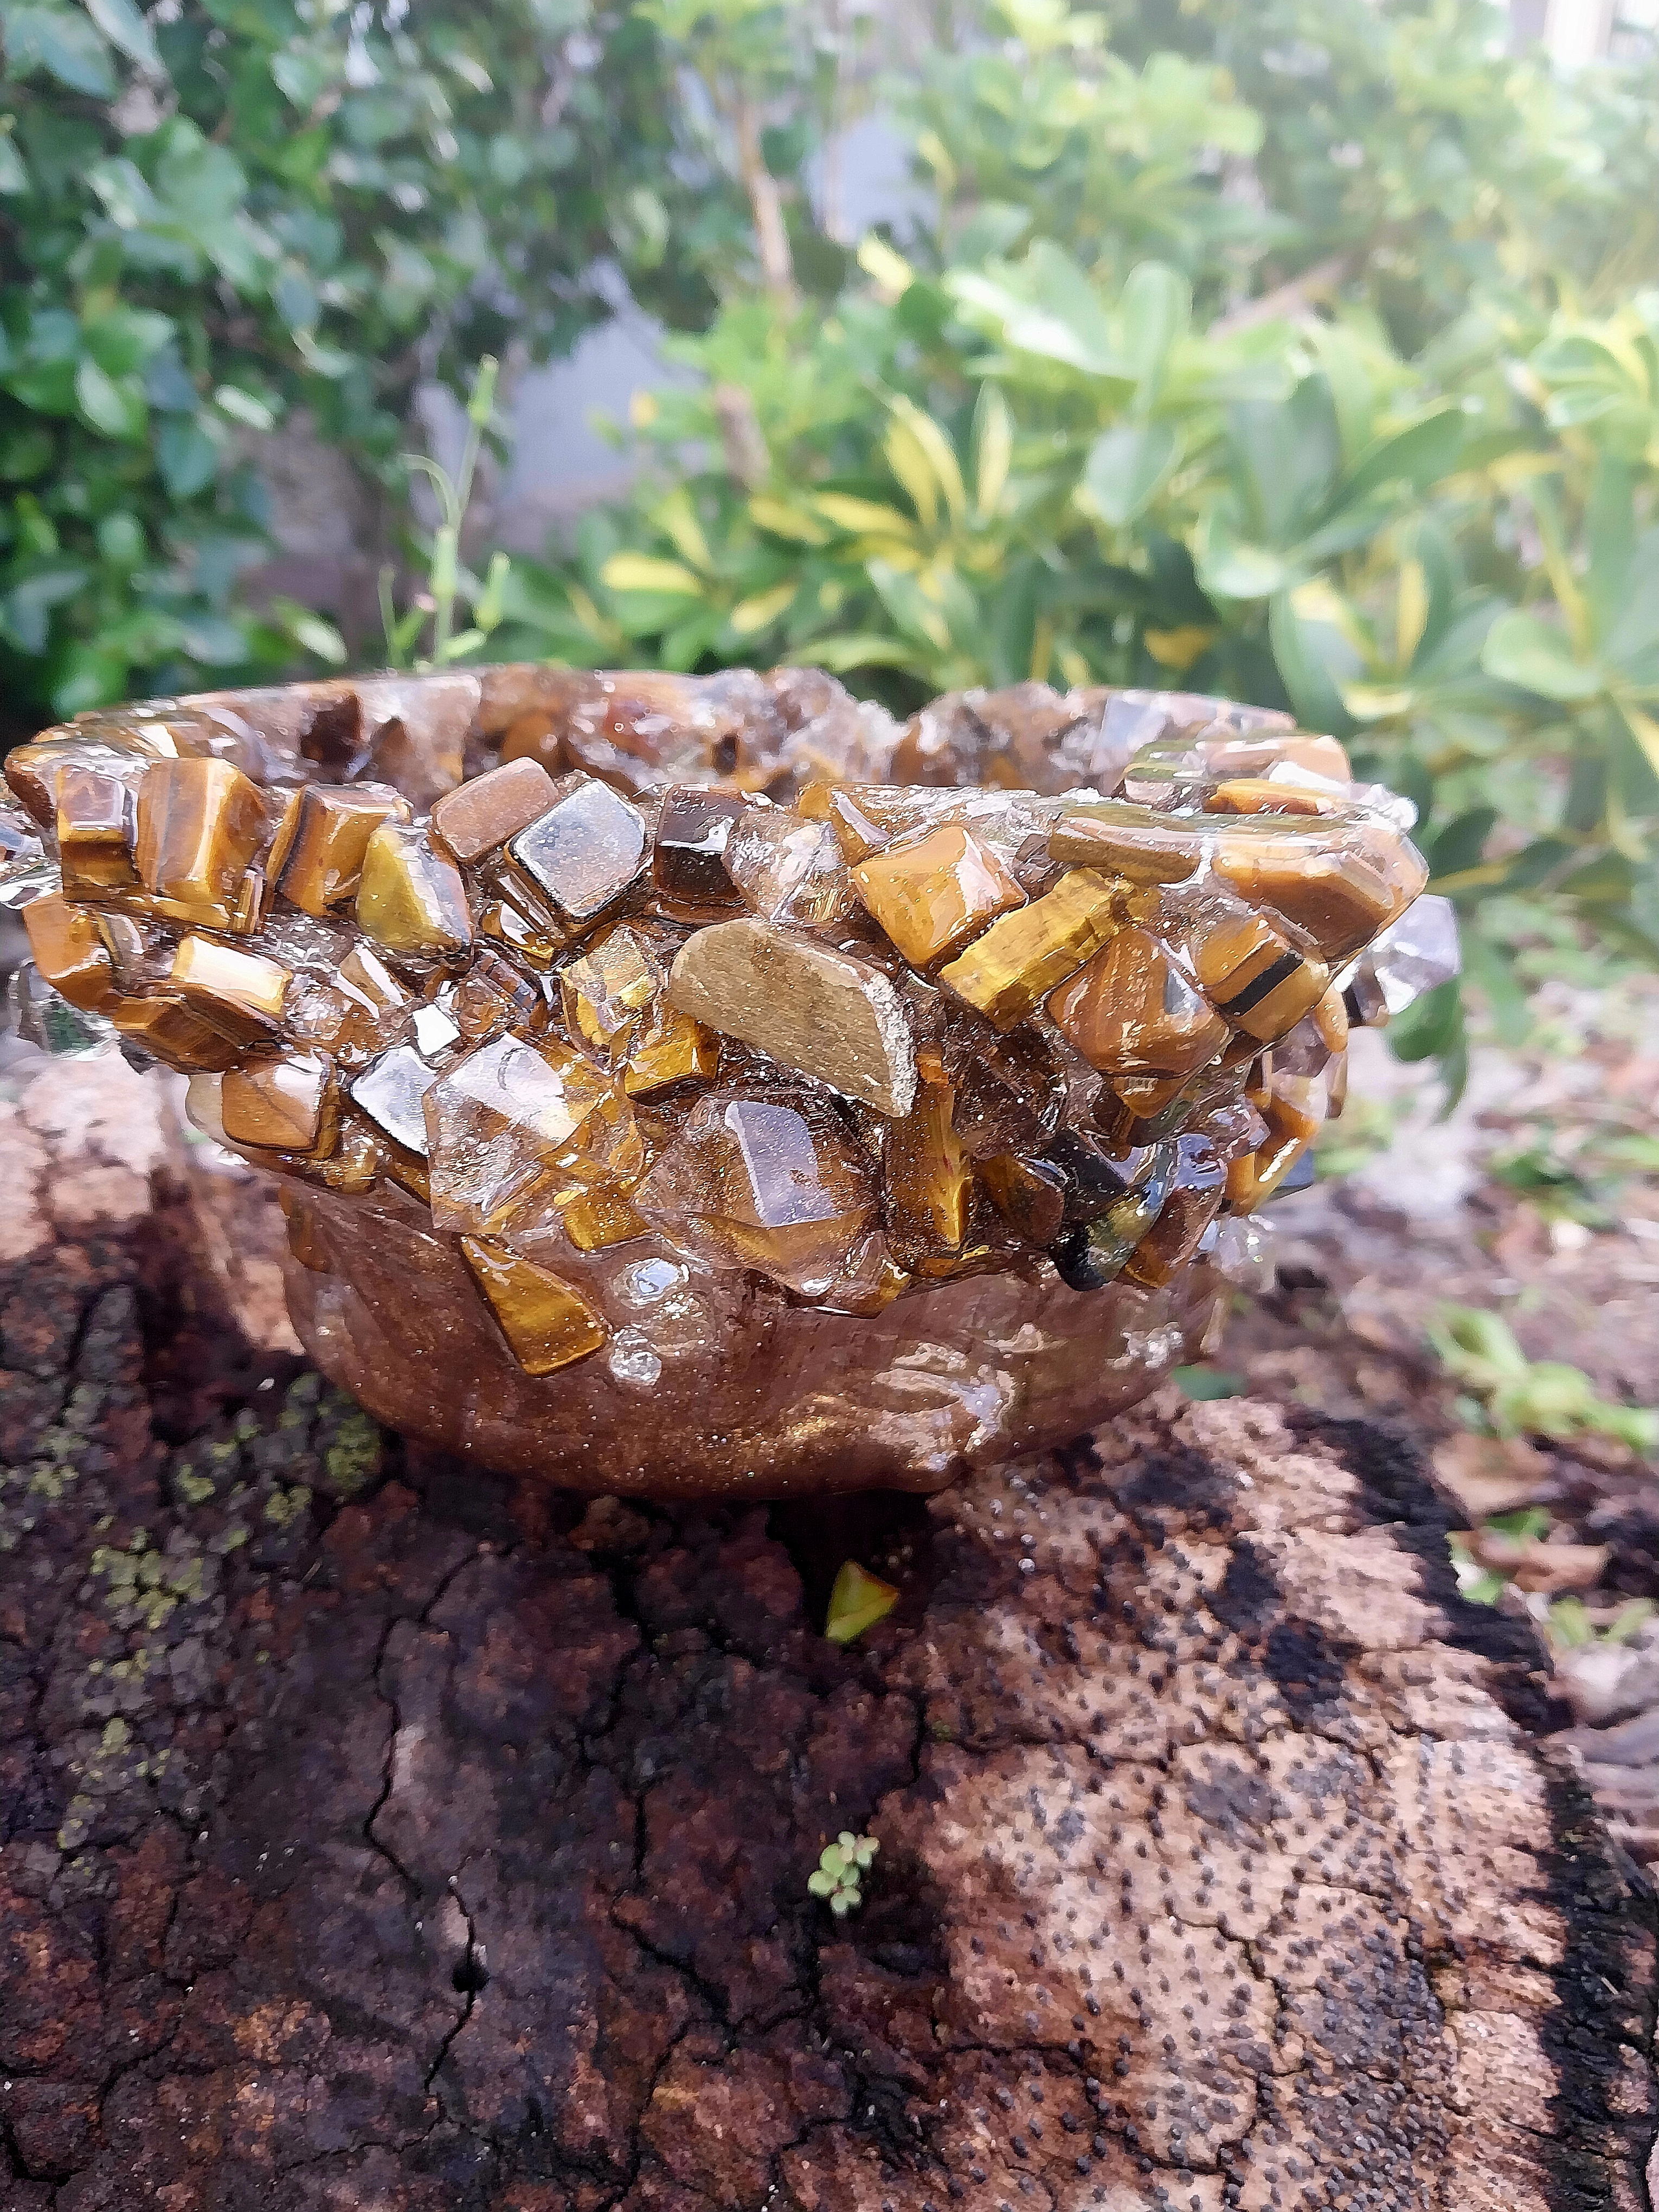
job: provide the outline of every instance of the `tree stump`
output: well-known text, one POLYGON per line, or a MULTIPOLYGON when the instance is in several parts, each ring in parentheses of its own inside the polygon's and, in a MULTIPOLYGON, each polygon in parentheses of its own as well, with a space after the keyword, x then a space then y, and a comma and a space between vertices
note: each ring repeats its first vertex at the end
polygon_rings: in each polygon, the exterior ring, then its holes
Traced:
POLYGON ((1068 1451, 920 1499, 701 1511, 529 1498, 386 1438, 287 1350, 261 1250, 271 1213, 252 1184, 206 1185, 167 1146, 159 1089, 103 1066, 37 1076, 1 1114, 4 1488, 1 1494, 0 2197, 10 2212, 1066 2212, 1411 2207, 1549 2212, 1642 2206, 1655 2123, 1653 1900, 1539 1735, 1559 1723, 1529 1630, 1458 1600, 1444 1553, 1449 1516, 1408 1451, 1384 1431, 1243 1402, 1151 1408, 1068 1451), (848 1555, 902 1581, 899 1608, 848 1651, 817 1633, 830 1577, 848 1555), (806 1890, 822 1845, 844 1828, 880 1838, 862 1909, 839 1921, 806 1890))

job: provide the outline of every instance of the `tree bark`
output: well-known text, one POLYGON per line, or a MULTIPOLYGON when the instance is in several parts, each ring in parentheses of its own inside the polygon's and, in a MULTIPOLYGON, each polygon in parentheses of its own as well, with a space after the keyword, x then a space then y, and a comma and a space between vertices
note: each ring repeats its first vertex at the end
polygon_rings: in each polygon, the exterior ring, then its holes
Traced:
POLYGON ((1540 1735, 1558 1723, 1530 1629, 1459 1601, 1445 1559, 1449 1511, 1388 1431, 1239 1402, 1152 1408, 1069 1451, 921 1499, 674 1511, 533 1495, 404 1449, 304 1370, 270 1302, 271 1210, 257 1187, 182 1164, 148 1084, 98 1067, 40 1076, 0 1111, 3 1486, 0 1492, 0 2199, 10 2212, 882 2212, 1398 2207, 1537 2212, 1642 2206, 1655 2122, 1652 1899, 1540 1735), (901 1584, 896 1612, 848 1651, 817 1633, 830 1577, 848 1555, 901 1584), (861 1909, 838 1922, 805 1887, 823 1845, 844 1828, 880 1839, 861 1909))

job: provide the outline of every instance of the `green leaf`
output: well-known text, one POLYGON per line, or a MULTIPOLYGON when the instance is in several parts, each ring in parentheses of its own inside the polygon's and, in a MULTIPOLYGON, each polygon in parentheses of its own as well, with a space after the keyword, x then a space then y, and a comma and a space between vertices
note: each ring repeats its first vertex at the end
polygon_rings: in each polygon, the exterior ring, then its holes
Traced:
POLYGON ((107 40, 148 75, 161 79, 165 74, 151 28, 131 0, 82 0, 87 12, 107 40))
POLYGON ((842 674, 861 668, 892 667, 908 669, 917 665, 915 648, 889 635, 873 633, 836 634, 811 640, 810 655, 812 663, 832 673, 842 674))
POLYGON ((222 412, 234 421, 257 431, 269 431, 275 427, 276 417, 274 409, 265 399, 239 386, 227 383, 220 385, 213 394, 214 402, 222 412))
POLYGON ((170 499, 181 503, 189 501, 214 481, 218 471, 219 452, 217 446, 193 421, 171 416, 163 422, 155 441, 157 465, 170 499))
POLYGON ((1462 1016, 1458 981, 1454 979, 1427 991, 1391 1022, 1385 1033, 1394 1057, 1408 1064, 1440 1056, 1451 1049, 1462 1028, 1462 1016))
POLYGON ((1562 703, 1581 702, 1598 696, 1607 687, 1601 671, 1577 661, 1563 629, 1519 611, 1510 611, 1494 621, 1481 653, 1481 665, 1486 675, 1562 703))
POLYGON ((113 379, 89 356, 82 360, 76 372, 76 398, 80 412, 88 425, 107 437, 125 442, 134 442, 144 436, 148 424, 148 406, 142 386, 131 378, 113 379))
POLYGON ((1244 1395, 1248 1390, 1247 1377, 1205 1365, 1178 1366, 1172 1370, 1172 1377, 1184 1396, 1192 1401, 1201 1402, 1223 1400, 1244 1395))
POLYGON ((1295 580, 1293 573, 1281 557, 1265 546, 1250 543, 1239 534, 1237 513, 1225 501, 1214 507, 1200 520, 1194 546, 1194 565, 1201 587, 1212 598, 1245 601, 1269 599, 1295 580))
POLYGON ((1376 441, 1358 459, 1336 489, 1335 504, 1344 508, 1389 484, 1402 483, 1419 491, 1453 471, 1467 433, 1468 419, 1460 405, 1440 408, 1399 433, 1376 441))
MULTIPOLYGON (((899 1591, 868 1572, 857 1563, 849 1559, 842 1565, 831 1590, 824 1630, 825 1638, 841 1644, 849 1644, 886 1615, 898 1601, 899 1591)), ((830 1853, 826 1851, 823 1863, 828 1863, 830 1853)))
POLYGON ((8 8, 4 18, 6 56, 9 74, 21 78, 42 69, 69 89, 95 98, 113 99, 117 88, 106 44, 91 21, 67 9, 40 6, 8 8))
POLYGON ((0 195, 14 195, 26 192, 29 188, 29 177, 12 132, 0 130, 0 195))
POLYGON ((1191 314, 1191 288, 1187 279, 1173 269, 1157 262, 1144 262, 1132 270, 1124 284, 1119 310, 1123 357, 1136 378, 1138 407, 1149 408, 1156 396, 1171 348, 1187 329, 1191 314))
POLYGON ((1180 440, 1173 425, 1163 422, 1145 424, 1124 422, 1102 434, 1091 449, 1083 471, 1082 485, 1104 520, 1114 528, 1124 528, 1148 507, 1175 462, 1180 440))

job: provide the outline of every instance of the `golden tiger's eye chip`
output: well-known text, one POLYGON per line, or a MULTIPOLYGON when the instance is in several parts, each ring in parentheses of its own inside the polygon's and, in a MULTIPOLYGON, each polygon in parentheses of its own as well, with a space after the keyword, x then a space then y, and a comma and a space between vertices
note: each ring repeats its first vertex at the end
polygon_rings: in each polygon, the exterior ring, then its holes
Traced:
POLYGON ((1253 1038, 1267 1043, 1283 1036, 1320 1001, 1328 986, 1329 975, 1322 962, 1296 949, 1262 915, 1240 913, 1194 932, 1192 956, 1199 983, 1225 1019, 1253 1038))
POLYGON ((257 1060, 224 1074, 220 1096, 220 1114, 225 1137, 234 1144, 315 1155, 328 1151, 337 1131, 337 1100, 331 1061, 320 1054, 292 1054, 276 1059, 257 1060))
POLYGON ((973 1171, 951 1121, 955 1091, 946 1081, 921 1080, 911 1113, 893 1123, 887 1134, 884 1162, 886 1224, 890 1240, 900 1260, 920 1265, 927 1256, 959 1253, 966 1239, 972 1215, 973 1171))
POLYGON ((93 915, 70 906, 60 894, 53 892, 35 900, 23 909, 22 917, 34 963, 46 982, 70 1003, 86 1012, 103 1012, 116 989, 113 964, 93 915))
POLYGON ((64 890, 71 896, 98 896, 137 885, 132 848, 133 803, 126 784, 117 775, 95 769, 72 765, 63 769, 57 777, 56 829, 64 890))
POLYGON ((1326 961, 1340 961, 1363 946, 1402 913, 1427 882, 1427 868, 1408 841, 1376 825, 1367 825, 1364 833, 1350 832, 1351 843, 1324 850, 1308 839, 1287 834, 1247 836, 1221 833, 1212 861, 1216 876, 1253 903, 1270 908, 1310 937, 1326 961))
POLYGON ((1102 946, 1114 930, 1112 885, 1109 878, 1089 869, 1077 869, 1038 901, 995 921, 968 950, 939 971, 939 981, 1005 1031, 1030 1014, 1045 997, 1102 946))
POLYGON ((233 1036, 251 1045, 269 1039, 275 1032, 292 977, 289 969, 267 957, 193 934, 183 938, 174 957, 168 981, 192 1006, 233 1036))
POLYGON ((107 1011, 116 1029, 124 1037, 170 1065, 185 1071, 226 1072, 237 1065, 246 1048, 191 1006, 182 997, 158 995, 121 1000, 107 1011))
POLYGON ((965 827, 947 823, 914 842, 876 854, 852 868, 852 879, 866 907, 907 961, 919 969, 958 950, 998 915, 1026 904, 1024 890, 990 848, 965 827))
POLYGON ((1332 814, 1335 810, 1333 799, 1312 789, 1261 778, 1238 777, 1218 784, 1204 800, 1205 811, 1219 814, 1280 815, 1290 817, 1316 817, 1332 814))
POLYGON ((1065 1036, 1093 1066, 1110 1074, 1184 1077, 1196 1071, 1222 1048, 1229 1038, 1225 1024, 1202 997, 1167 948, 1144 928, 1124 927, 1048 1001, 1048 1012, 1065 1036))
POLYGON ((602 1319, 574 1288, 550 1271, 528 1261, 500 1244, 465 1236, 460 1241, 463 1254, 514 1356, 525 1372, 533 1376, 546 1376, 590 1355, 604 1345, 609 1334, 602 1319))
POLYGON ((464 951, 471 942, 472 927, 463 880, 454 863, 435 853, 422 830, 385 821, 374 831, 367 848, 356 903, 356 921, 376 942, 392 953, 441 956, 464 951))
POLYGON ((304 911, 319 917, 352 900, 357 891, 370 839, 383 822, 408 822, 409 805, 394 792, 375 787, 331 787, 308 786, 293 794, 273 844, 267 870, 283 898, 304 911))
POLYGON ((235 911, 240 880, 264 840, 269 824, 257 787, 229 763, 209 757, 158 761, 144 774, 137 800, 137 870, 143 887, 179 910, 179 916, 208 927, 229 928, 235 911))
POLYGON ((720 1065, 720 1045, 717 1032, 662 1000, 630 1048, 623 1076, 624 1090, 630 1096, 647 1096, 676 1083, 692 1079, 713 1079, 720 1065))

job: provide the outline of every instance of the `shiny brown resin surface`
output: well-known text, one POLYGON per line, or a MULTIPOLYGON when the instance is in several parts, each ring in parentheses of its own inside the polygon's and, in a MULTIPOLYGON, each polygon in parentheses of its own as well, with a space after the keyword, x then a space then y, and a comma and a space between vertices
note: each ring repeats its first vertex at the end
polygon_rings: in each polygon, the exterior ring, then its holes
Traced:
POLYGON ((61 872, 23 914, 41 975, 137 1048, 188 1073, 198 1126, 284 1178, 294 1322, 318 1362, 385 1420, 484 1463, 598 1492, 784 1492, 884 1484, 934 1489, 971 1464, 1062 1441, 1133 1401, 1200 1342, 1215 1302, 1218 1226, 1278 1188, 1340 1096, 1352 962, 1417 896, 1425 874, 1386 795, 1348 785, 1340 749, 1260 712, 1202 697, 1023 687, 939 699, 902 726, 813 670, 692 678, 510 668, 212 695, 82 717, 13 754, 7 778, 61 872))

